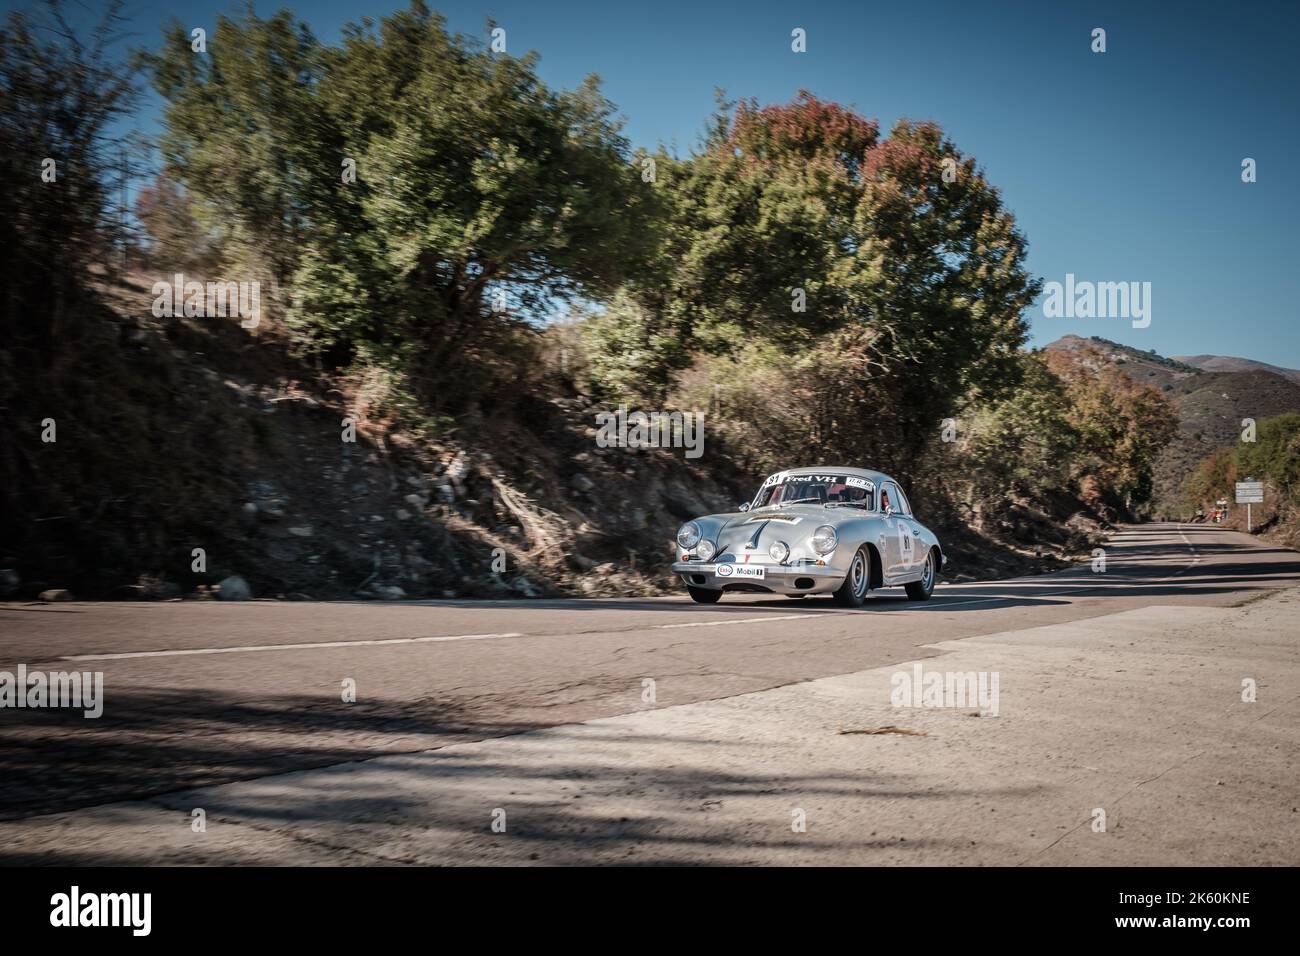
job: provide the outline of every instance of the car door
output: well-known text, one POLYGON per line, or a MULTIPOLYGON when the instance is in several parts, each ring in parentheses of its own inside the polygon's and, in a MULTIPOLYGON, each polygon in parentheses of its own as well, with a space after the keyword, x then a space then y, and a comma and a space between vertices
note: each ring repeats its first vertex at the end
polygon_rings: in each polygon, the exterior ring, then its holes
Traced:
POLYGON ((891 577, 897 577, 914 571, 916 567, 916 543, 911 518, 909 503, 899 487, 894 482, 887 482, 885 486, 888 490, 893 512, 888 519, 893 546, 892 554, 893 566, 889 573, 891 577))
POLYGON ((878 504, 882 531, 878 537, 877 544, 880 551, 883 571, 887 579, 892 579, 898 574, 902 555, 899 533, 899 518, 895 495, 895 487, 891 481, 881 485, 880 498, 878 504))

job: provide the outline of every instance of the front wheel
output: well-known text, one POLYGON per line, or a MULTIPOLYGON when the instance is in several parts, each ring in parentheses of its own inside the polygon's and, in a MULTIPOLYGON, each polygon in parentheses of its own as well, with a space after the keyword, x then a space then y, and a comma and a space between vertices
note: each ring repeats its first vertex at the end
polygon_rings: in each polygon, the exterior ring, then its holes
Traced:
POLYGON ((853 558, 850 568, 842 585, 834 592, 833 597, 837 604, 844 607, 859 608, 864 604, 869 588, 869 571, 870 565, 865 547, 858 549, 853 558))
POLYGON ((688 591, 690 596, 694 602, 704 604, 713 604, 718 602, 722 595, 722 591, 697 587, 688 585, 688 591))
POLYGON ((918 581, 905 584, 905 590, 909 599, 917 601, 925 601, 930 598, 934 588, 936 577, 936 564, 934 552, 928 551, 926 557, 925 565, 922 570, 922 578, 918 581))

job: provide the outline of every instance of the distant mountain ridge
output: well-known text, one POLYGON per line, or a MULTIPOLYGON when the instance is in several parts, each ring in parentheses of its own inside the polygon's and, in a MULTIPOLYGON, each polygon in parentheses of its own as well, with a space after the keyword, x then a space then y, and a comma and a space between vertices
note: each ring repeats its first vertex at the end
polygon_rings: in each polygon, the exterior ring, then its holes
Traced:
POLYGON ((1193 356, 1172 356, 1173 360, 1204 371, 1217 372, 1266 371, 1300 382, 1300 370, 1282 367, 1251 359, 1231 356, 1209 355, 1195 355, 1193 356))
POLYGON ((1117 366, 1133 380, 1159 389, 1173 404, 1179 417, 1179 432, 1155 462, 1156 508, 1173 510, 1179 500, 1183 480, 1199 462, 1216 450, 1239 441, 1244 419, 1262 420, 1289 412, 1300 412, 1300 370, 1287 369, 1248 359, 1211 355, 1166 357, 1101 338, 1067 335, 1045 346, 1043 350, 1066 354, 1089 369, 1106 364, 1117 366))

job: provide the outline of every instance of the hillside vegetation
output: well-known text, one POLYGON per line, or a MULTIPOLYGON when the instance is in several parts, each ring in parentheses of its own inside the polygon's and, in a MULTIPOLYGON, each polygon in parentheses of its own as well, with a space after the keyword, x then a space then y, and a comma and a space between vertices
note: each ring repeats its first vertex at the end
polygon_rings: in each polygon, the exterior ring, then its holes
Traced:
POLYGON ((1250 460, 1250 420, 1256 422, 1255 435, 1263 434, 1264 423, 1300 411, 1300 382, 1295 381, 1296 371, 1240 359, 1196 355, 1194 363, 1172 360, 1098 337, 1066 336, 1046 347, 1047 352, 1092 370, 1119 371, 1131 379, 1160 390, 1173 408, 1179 426, 1170 441, 1154 456, 1152 512, 1174 518, 1190 518, 1197 507, 1208 508, 1220 497, 1232 498, 1232 485, 1209 487, 1201 476, 1188 482, 1194 471, 1203 476, 1207 467, 1213 471, 1229 460, 1238 461, 1236 446, 1241 445, 1242 461, 1250 460), (1210 466, 1206 460, 1212 458, 1221 465, 1210 466))
POLYGON ((1182 486, 1182 509, 1185 514, 1199 507, 1208 513, 1218 500, 1230 502, 1227 524, 1232 527, 1246 529, 1246 506, 1235 504, 1235 483, 1249 479, 1264 482, 1264 503, 1252 505, 1252 530, 1288 547, 1300 549, 1300 413, 1290 413, 1259 422, 1252 441, 1242 441, 1214 452, 1197 465, 1182 486))
POLYGON ((289 13, 221 19, 202 57, 178 23, 139 64, 165 104, 157 173, 138 195, 139 235, 123 235, 111 217, 109 125, 129 107, 136 77, 93 45, 74 45, 12 13, 0 38, 0 152, 9 174, 2 225, 16 272, 3 305, 6 345, 0 378, 4 564, 26 592, 54 583, 95 595, 199 593, 238 572, 257 594, 311 597, 653 592, 670 584, 668 543, 679 521, 747 498, 766 471, 795 464, 840 462, 893 472, 954 553, 952 575, 987 576, 1052 567, 1088 548, 1101 522, 1147 513, 1155 491, 1155 462, 1178 422, 1160 387, 1049 354, 1027 354, 1025 311, 1039 290, 1023 264, 1028 243, 977 162, 933 123, 904 121, 887 131, 855 109, 802 92, 789 104, 720 103, 697 150, 633 150, 594 77, 572 91, 551 90, 536 75, 536 57, 489 52, 418 3, 325 45, 289 13), (601 447, 595 440, 596 412, 619 405, 705 414, 704 457, 689 460, 681 449, 601 447), (183 277, 260 284, 258 318, 159 314, 154 284, 183 277), (49 154, 63 157, 56 183, 32 179, 49 154), (57 422, 57 442, 42 441, 44 420, 57 422))

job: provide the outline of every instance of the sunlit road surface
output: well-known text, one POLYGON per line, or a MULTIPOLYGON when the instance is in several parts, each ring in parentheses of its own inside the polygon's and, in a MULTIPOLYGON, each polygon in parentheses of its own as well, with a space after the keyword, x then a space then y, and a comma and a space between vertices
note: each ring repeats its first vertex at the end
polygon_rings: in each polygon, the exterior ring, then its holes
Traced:
POLYGON ((842 610, 826 599, 797 600, 730 594, 717 606, 696 606, 683 596, 657 599, 369 603, 0 604, 0 669, 103 671, 105 715, 86 721, 79 712, 0 710, 0 819, 10 820, 393 754, 411 753, 621 715, 726 698, 943 654, 935 644, 1159 607, 1225 607, 1300 584, 1300 555, 1213 526, 1158 524, 1125 528, 1107 544, 1105 573, 1089 568, 989 584, 941 585, 928 603, 908 602, 900 589, 884 590, 862 610, 842 610), (357 702, 342 702, 344 681, 355 681, 357 702))

